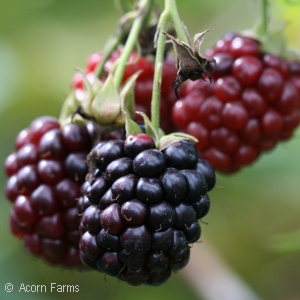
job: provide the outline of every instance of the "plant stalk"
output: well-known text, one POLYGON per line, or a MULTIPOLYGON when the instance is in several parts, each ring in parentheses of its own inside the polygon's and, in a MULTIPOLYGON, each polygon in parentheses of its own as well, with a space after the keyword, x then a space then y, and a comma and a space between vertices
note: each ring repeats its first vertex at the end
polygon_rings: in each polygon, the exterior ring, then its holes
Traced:
POLYGON ((268 30, 269 16, 269 0, 262 0, 262 15, 263 21, 262 19, 263 24, 262 25, 263 31, 263 35, 266 35, 268 30))
POLYGON ((158 34, 157 47, 155 61, 155 67, 153 83, 153 87, 151 105, 151 120, 154 127, 158 133, 159 127, 160 105, 160 91, 162 76, 162 72, 164 56, 165 42, 165 35, 160 32, 167 30, 168 20, 167 13, 163 11, 160 18, 157 30, 158 30, 158 34))
POLYGON ((165 10, 169 13, 178 39, 188 44, 188 42, 189 42, 184 29, 183 23, 181 20, 177 7, 176 0, 165 0, 165 10))
POLYGON ((120 87, 125 69, 130 56, 133 50, 137 43, 138 37, 145 19, 152 4, 153 0, 140 0, 138 4, 138 15, 134 21, 133 23, 127 40, 122 53, 120 57, 117 61, 117 66, 115 72, 113 82, 114 80, 114 85, 118 88, 120 87))
POLYGON ((161 14, 158 24, 158 36, 156 53, 155 62, 155 68, 154 75, 152 96, 151 107, 151 120, 154 128, 158 133, 159 127, 159 122, 160 100, 160 89, 162 77, 162 72, 164 56, 165 42, 165 35, 160 32, 167 31, 169 21, 172 21, 175 30, 178 38, 182 41, 188 43, 188 39, 185 32, 184 28, 177 9, 176 0, 165 0, 165 6, 164 10, 161 14))

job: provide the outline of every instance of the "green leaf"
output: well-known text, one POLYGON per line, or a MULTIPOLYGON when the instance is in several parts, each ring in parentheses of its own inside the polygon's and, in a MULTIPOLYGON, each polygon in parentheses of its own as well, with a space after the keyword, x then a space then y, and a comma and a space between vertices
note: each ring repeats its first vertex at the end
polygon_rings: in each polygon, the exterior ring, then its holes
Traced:
POLYGON ((118 91, 113 82, 113 78, 110 74, 100 90, 96 95, 93 100, 91 106, 91 111, 92 109, 91 115, 101 124, 107 124, 115 122, 117 118, 121 112, 121 100, 118 91))
POLYGON ((150 136, 152 137, 155 142, 156 146, 158 145, 159 139, 158 133, 155 129, 155 128, 150 120, 146 114, 142 112, 137 111, 136 113, 142 116, 144 120, 144 122, 146 129, 146 133, 150 136))

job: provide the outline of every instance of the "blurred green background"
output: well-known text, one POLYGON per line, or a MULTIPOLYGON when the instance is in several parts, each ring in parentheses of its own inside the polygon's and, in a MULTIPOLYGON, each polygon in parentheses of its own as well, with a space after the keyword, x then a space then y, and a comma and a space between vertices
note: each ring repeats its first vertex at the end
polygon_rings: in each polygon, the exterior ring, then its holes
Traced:
MULTIPOLYGON (((112 1, 98 0, 0 0, 0 132, 1 140, 0 162, 4 162, 6 156, 13 151, 15 137, 20 130, 28 126, 33 119, 41 115, 59 116, 60 108, 68 93, 70 80, 74 73, 74 67, 84 67, 86 56, 102 49, 108 36, 114 32, 116 22, 120 16, 112 1)), ((217 184, 225 188, 217 188, 210 193, 212 204, 211 211, 205 219, 208 225, 202 224, 203 233, 201 241, 212 246, 231 268, 245 282, 263 299, 282 300, 300 300, 300 251, 294 251, 292 244, 283 245, 274 243, 276 235, 298 230, 300 226, 300 158, 300 131, 298 130, 292 140, 278 146, 274 151, 261 156, 258 162, 237 174, 226 176, 218 174, 217 184)), ((74 299, 128 299, 205 300, 182 272, 176 274, 162 287, 131 287, 112 278, 91 272, 68 271, 51 267, 25 253, 20 242, 8 231, 8 219, 10 207, 2 192, 0 202, 0 299, 66 299, 70 296, 74 299), (17 293, 21 283, 32 285, 43 284, 48 286, 52 282, 59 284, 77 284, 81 287, 79 293, 17 293), (13 293, 5 293, 4 286, 8 282, 15 286, 13 293)), ((177 0, 182 20, 186 23, 191 35, 209 28, 210 32, 205 38, 203 49, 213 44, 221 35, 230 30, 241 30, 252 27, 260 13, 261 1, 237 0, 213 0, 209 1, 191 0, 177 0)), ((288 25, 285 30, 289 43, 300 51, 299 17, 300 9, 300 1, 269 1, 275 4, 274 16, 281 20, 288 20, 288 25)), ((190 253, 195 260, 205 260, 205 253, 201 253, 201 247, 197 247, 190 253)), ((0 185, 4 187, 6 180, 4 173, 0 172, 0 185)), ((300 234, 296 234, 290 239, 299 244, 300 234)), ((211 285, 217 284, 212 277, 211 285)), ((199 274, 208 271, 199 269, 199 274)))

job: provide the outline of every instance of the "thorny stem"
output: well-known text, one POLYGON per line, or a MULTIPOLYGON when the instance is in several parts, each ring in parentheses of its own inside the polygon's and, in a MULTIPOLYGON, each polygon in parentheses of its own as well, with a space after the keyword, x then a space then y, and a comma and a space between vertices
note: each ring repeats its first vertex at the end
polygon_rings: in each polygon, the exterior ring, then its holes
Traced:
POLYGON ((160 97, 160 90, 162 74, 163 61, 164 57, 165 39, 165 35, 160 32, 167 31, 168 22, 172 21, 174 28, 176 32, 177 36, 180 40, 188 43, 187 37, 181 20, 177 9, 176 0, 165 0, 165 7, 159 19, 158 26, 158 34, 157 47, 155 61, 155 68, 154 75, 152 96, 151 107, 151 120, 154 128, 157 132, 159 128, 159 119, 160 97))

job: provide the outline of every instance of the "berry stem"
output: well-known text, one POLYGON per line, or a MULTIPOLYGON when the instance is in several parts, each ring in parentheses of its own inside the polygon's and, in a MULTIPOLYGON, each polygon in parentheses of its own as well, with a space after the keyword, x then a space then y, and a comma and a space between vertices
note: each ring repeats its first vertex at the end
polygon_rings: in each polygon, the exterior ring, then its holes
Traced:
POLYGON ((177 35, 177 38, 189 44, 189 42, 186 33, 184 29, 183 22, 182 22, 178 12, 176 1, 177 0, 165 0, 165 11, 166 9, 169 13, 171 17, 172 22, 177 35))
POLYGON ((95 71, 95 76, 99 78, 103 75, 105 69, 105 65, 107 61, 113 52, 117 47, 120 43, 125 35, 126 34, 122 31, 118 34, 116 34, 110 38, 108 42, 105 46, 105 49, 102 51, 104 52, 104 56, 100 64, 99 63, 95 71))
POLYGON ((123 76, 129 57, 137 43, 138 37, 145 19, 148 14, 148 12, 152 5, 153 0, 140 0, 138 3, 137 16, 133 23, 127 40, 122 53, 119 59, 118 59, 113 81, 116 88, 119 88, 121 84, 123 76))
POLYGON ((262 16, 263 18, 262 23, 263 23, 262 25, 263 35, 266 35, 268 30, 269 16, 269 1, 267 0, 262 0, 262 16))
POLYGON ((174 27, 178 38, 183 41, 188 42, 182 22, 179 16, 178 9, 177 10, 176 0, 165 0, 165 6, 164 10, 161 14, 159 20, 157 29, 158 33, 157 47, 155 61, 155 68, 154 75, 152 96, 151 107, 151 120, 154 127, 157 133, 159 129, 159 119, 160 97, 160 90, 162 75, 162 69, 164 56, 165 42, 165 35, 160 33, 163 31, 167 31, 167 28, 169 21, 172 21, 174 27))
POLYGON ((165 10, 161 15, 159 21, 157 30, 158 30, 157 50, 155 60, 155 67, 153 83, 153 87, 151 105, 151 120, 154 127, 157 132, 159 128, 160 94, 160 90, 162 75, 162 69, 164 56, 165 40, 165 35, 161 33, 161 32, 166 30, 168 22, 168 14, 165 10))

